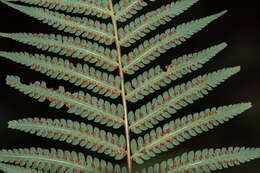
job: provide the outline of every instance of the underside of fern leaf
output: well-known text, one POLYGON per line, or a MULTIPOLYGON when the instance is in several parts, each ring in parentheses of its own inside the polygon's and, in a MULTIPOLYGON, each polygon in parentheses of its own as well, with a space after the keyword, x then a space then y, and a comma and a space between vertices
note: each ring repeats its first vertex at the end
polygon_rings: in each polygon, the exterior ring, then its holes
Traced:
POLYGON ((207 62, 219 52, 226 47, 226 43, 220 44, 193 54, 185 55, 176 59, 172 60, 171 64, 165 67, 167 70, 165 71, 159 66, 152 68, 135 78, 131 81, 125 84, 127 93, 126 97, 130 102, 135 102, 144 98, 144 96, 148 95, 166 86, 176 79, 181 78, 185 75, 199 69, 203 67, 203 65, 207 62))
POLYGON ((29 4, 41 6, 51 9, 59 10, 63 11, 77 14, 90 15, 96 16, 100 18, 106 19, 110 17, 110 13, 109 9, 106 8, 110 5, 108 5, 108 1, 102 1, 98 0, 94 2, 95 1, 89 1, 81 0, 73 2, 73 5, 70 0, 48 0, 43 1, 39 0, 20 0, 21 2, 29 4))
POLYGON ((192 115, 184 116, 183 118, 172 121, 160 127, 155 130, 153 130, 148 134, 144 135, 144 138, 140 137, 136 140, 132 140, 131 144, 133 153, 132 157, 136 162, 140 163, 144 162, 141 160, 147 160, 154 156, 158 153, 164 152, 168 150, 173 148, 188 139, 201 133, 209 130, 215 128, 213 127, 228 121, 251 107, 251 103, 243 103, 241 104, 232 105, 216 108, 207 109, 199 113, 196 113, 192 115))
POLYGON ((108 172, 125 172, 125 168, 121 169, 118 165, 114 166, 109 162, 106 162, 90 156, 85 156, 81 153, 71 152, 67 151, 52 149, 51 150, 39 148, 27 148, 23 149, 4 150, 0 151, 0 161, 6 163, 14 163, 22 166, 31 167, 36 167, 44 171, 44 172, 48 171, 53 172, 87 172, 94 173, 101 172, 99 173, 108 172))
POLYGON ((168 21, 169 21, 176 16, 183 12, 199 0, 181 0, 183 1, 172 2, 172 3, 162 7, 158 9, 141 16, 134 21, 124 27, 119 29, 119 34, 120 42, 121 46, 126 47, 127 47, 134 43, 138 40, 145 36, 146 34, 150 32, 150 30, 154 30, 162 24, 164 24, 168 21))
POLYGON ((175 47, 185 41, 193 35, 202 29, 214 20, 226 13, 226 11, 220 13, 213 15, 197 20, 192 21, 188 23, 185 23, 180 25, 175 28, 167 29, 164 33, 156 35, 156 36, 152 38, 148 41, 147 40, 145 41, 131 52, 127 55, 123 55, 122 59, 123 61, 123 70, 125 73, 132 74, 136 71, 145 66, 145 65, 151 63, 149 62, 164 53, 168 50, 175 47))
POLYGON ((154 127, 153 125, 157 124, 166 118, 170 118, 172 114, 176 113, 181 108, 193 103, 200 98, 207 94, 212 88, 216 87, 226 79, 239 71, 241 67, 236 67, 230 68, 220 70, 206 75, 200 76, 185 84, 178 85, 173 88, 171 88, 167 91, 160 95, 151 102, 148 103, 135 111, 135 113, 131 112, 129 113, 130 125, 130 129, 135 133, 140 133, 143 131, 154 127))
POLYGON ((231 167, 256 159, 260 158, 260 148, 230 147, 229 148, 211 149, 206 149, 199 151, 192 151, 188 153, 185 153, 173 159, 170 159, 147 169, 142 170, 142 173, 161 172, 177 173, 194 172, 208 173, 213 171, 220 170, 226 168, 231 167))
POLYGON ((8 122, 9 128, 31 133, 36 133, 36 135, 62 141, 66 141, 67 143, 71 143, 74 145, 79 145, 86 148, 99 153, 103 153, 112 157, 114 157, 118 160, 123 158, 126 154, 125 147, 126 146, 125 142, 125 138, 122 134, 119 138, 119 136, 106 132, 90 125, 86 125, 85 123, 74 122, 70 120, 65 120, 63 119, 59 120, 55 119, 55 120, 40 118, 42 119, 34 118, 25 119, 13 121, 8 122))
POLYGON ((140 170, 134 168, 135 164, 141 164, 154 157, 160 157, 160 154, 178 146, 183 142, 224 123, 251 108, 252 103, 243 103, 209 108, 203 111, 180 117, 179 110, 204 97, 211 91, 233 75, 240 71, 240 67, 224 68, 211 73, 200 75, 179 85, 177 80, 203 67, 228 45, 224 42, 196 52, 177 57, 171 56, 172 60, 164 68, 152 61, 156 59, 160 59, 163 54, 188 40, 192 36, 223 15, 225 11, 201 18, 191 20, 162 31, 158 30, 161 26, 166 24, 196 4, 200 0, 176 0, 169 3, 165 2, 156 9, 142 14, 142 10, 155 3, 162 4, 157 0, 120 0, 116 3, 110 0, 19 0, 19 2, 11 0, 1 0, 2 3, 60 31, 60 33, 5 33, 0 31, 0 37, 11 39, 39 50, 44 53, 18 52, 8 52, 0 49, 0 56, 58 80, 64 80, 72 85, 80 87, 76 93, 68 92, 62 85, 56 89, 48 88, 46 82, 38 81, 25 85, 17 75, 7 75, 6 84, 41 102, 48 101, 50 106, 57 109, 66 108, 68 113, 78 115, 82 120, 73 121, 62 117, 54 119, 37 117, 14 120, 8 122, 8 128, 32 134, 55 141, 62 141, 69 144, 82 147, 83 151, 78 153, 60 149, 44 149, 35 147, 22 149, 4 149, 0 151, 0 170, 6 173, 49 173, 131 173, 135 172, 148 173, 174 173, 209 172, 238 165, 260 157, 260 149, 256 148, 234 147, 215 149, 205 149, 198 151, 192 151, 140 170), (111 162, 105 161, 92 156, 83 154, 90 151, 105 155, 110 158, 111 162), (149 95, 152 99, 146 103, 136 104, 149 95), (127 159, 127 166, 117 163, 117 161, 127 159), (129 110, 128 104, 135 104, 136 110, 129 110), (125 134, 119 134, 116 130, 125 128, 125 134), (155 65, 146 71, 142 70, 148 65, 155 65), (130 138, 132 132, 140 136, 130 138), (156 36, 149 35, 156 30, 156 36), (92 121, 99 125, 91 125, 92 121), (123 51, 126 46, 128 51, 123 51), (116 99, 121 98, 121 103, 116 99), (130 75, 136 75, 133 79, 130 75))
POLYGON ((81 59, 88 62, 93 63, 97 66, 107 70, 112 71, 118 67, 118 63, 116 61, 116 50, 110 50, 109 48, 105 48, 101 46, 96 43, 87 42, 83 39, 58 35, 50 34, 51 35, 46 34, 16 33, 0 33, 0 36, 12 39, 25 44, 31 45, 45 51, 56 53, 63 56, 81 59))
POLYGON ((27 66, 37 71, 44 73, 52 78, 62 79, 74 84, 83 88, 86 88, 112 98, 117 98, 121 94, 120 87, 120 77, 107 74, 97 70, 85 64, 83 66, 80 64, 75 65, 67 60, 59 59, 37 54, 33 55, 28 53, 16 52, 17 53, 4 52, 0 52, 0 56, 4 57, 13 61, 27 66))
POLYGON ((0 170, 4 172, 5 173, 18 173, 16 172, 23 173, 41 173, 43 172, 35 169, 27 168, 26 168, 18 166, 16 166, 9 164, 0 163, 0 170))
POLYGON ((24 6, 15 4, 5 1, 2 2, 4 3, 11 7, 24 13, 29 16, 30 16, 59 30, 73 34, 77 36, 81 36, 85 38, 92 39, 101 43, 103 43, 107 45, 111 45, 114 41, 113 31, 112 27, 113 28, 112 24, 106 24, 91 20, 84 17, 83 18, 75 17, 71 17, 71 16, 41 8, 24 6))
POLYGON ((89 120, 93 120, 100 123, 109 126, 113 126, 114 128, 118 128, 123 124, 122 109, 122 105, 118 105, 112 104, 102 99, 98 99, 87 94, 81 91, 74 93, 66 92, 63 86, 61 86, 56 90, 47 87, 45 82, 37 82, 27 85, 20 82, 20 78, 17 76, 8 76, 6 79, 7 84, 13 87, 35 99, 41 102, 48 100, 50 103, 50 107, 55 107, 57 110, 64 106, 68 107, 68 113, 73 113, 89 120))

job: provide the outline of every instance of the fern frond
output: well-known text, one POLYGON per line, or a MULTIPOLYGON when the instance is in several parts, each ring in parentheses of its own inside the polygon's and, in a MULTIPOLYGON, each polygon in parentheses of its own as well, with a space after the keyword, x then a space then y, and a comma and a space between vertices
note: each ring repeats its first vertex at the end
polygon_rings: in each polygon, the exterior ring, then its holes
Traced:
POLYGON ((81 123, 74 121, 61 119, 61 120, 56 119, 54 120, 42 118, 41 119, 35 118, 27 118, 25 119, 9 121, 8 125, 9 128, 19 130, 33 134, 35 133, 38 136, 45 137, 57 140, 64 141, 68 143, 72 143, 74 145, 79 145, 86 148, 86 149, 90 149, 99 153, 103 153, 112 157, 118 160, 122 159, 126 154, 125 145, 126 145, 125 141, 125 137, 122 135, 120 136, 106 132, 90 125, 86 125, 85 123, 81 123))
POLYGON ((161 55, 161 53, 165 53, 168 50, 181 44, 189 38, 194 34, 198 32, 208 25, 210 23, 221 16, 227 12, 223 10, 223 12, 206 17, 186 23, 180 25, 175 28, 173 28, 166 30, 163 34, 157 35, 153 38, 148 41, 146 41, 140 45, 127 55, 123 55, 122 59, 123 65, 123 69, 124 73, 133 74, 140 68, 142 68, 147 64, 148 64, 157 57, 161 55))
POLYGON ((114 166, 109 162, 88 156, 85 157, 82 153, 71 152, 69 151, 64 151, 60 149, 57 150, 52 148, 51 150, 39 148, 33 148, 28 149, 28 148, 23 149, 3 150, 0 151, 0 161, 6 163, 14 163, 18 165, 35 168, 36 167, 44 171, 44 172, 49 171, 54 172, 52 173, 59 172, 65 172, 70 173, 68 172, 83 173, 96 173, 113 172, 117 173, 126 172, 125 168, 120 168, 118 165, 114 166))
POLYGON ((50 35, 46 34, 18 33, 0 33, 1 37, 9 38, 16 41, 36 47, 39 49, 44 50, 55 53, 57 53, 60 55, 64 55, 71 58, 75 58, 82 59, 88 62, 93 63, 97 66, 109 71, 113 71, 118 67, 117 58, 117 53, 115 49, 109 49, 99 45, 95 43, 87 42, 83 39, 64 36, 51 34, 50 35))
POLYGON ((4 0, 0 1, 11 7, 21 12, 53 27, 68 33, 74 34, 77 36, 81 35, 83 37, 94 40, 107 45, 111 45, 114 42, 113 27, 111 23, 107 24, 101 23, 97 21, 91 20, 86 18, 72 17, 71 16, 56 12, 50 11, 51 10, 35 7, 30 7, 16 4, 8 2, 4 0))
POLYGON ((142 99, 146 96, 165 86, 173 81, 183 77, 183 76, 196 70, 203 67, 203 65, 216 55, 218 53, 224 49, 227 45, 226 43, 222 43, 203 50, 199 52, 183 56, 176 59, 173 59, 170 65, 166 67, 167 71, 163 71, 159 65, 145 72, 132 80, 133 81, 125 83, 126 93, 127 93, 126 97, 128 101, 135 102, 142 99))
POLYGON ((247 110, 251 107, 251 103, 243 103, 240 104, 225 106, 217 108, 207 109, 199 113, 191 114, 187 116, 180 119, 179 118, 164 125, 163 128, 160 127, 155 130, 153 130, 148 134, 144 135, 144 138, 140 137, 136 140, 132 140, 131 145, 132 143, 132 153, 133 151, 132 159, 139 164, 143 163, 143 160, 147 160, 151 158, 156 156, 157 153, 161 153, 173 148, 188 139, 199 134, 210 130, 211 129, 232 119, 236 116, 247 110))
POLYGON ((13 165, 9 164, 0 163, 0 171, 3 171, 5 173, 42 173, 44 172, 35 169, 27 168, 13 165))
POLYGON ((92 120, 101 124, 105 124, 107 126, 117 128, 121 127, 124 123, 123 118, 123 107, 121 104, 117 105, 117 106, 101 99, 98 99, 89 95, 90 94, 85 94, 81 91, 76 93, 65 92, 65 88, 61 86, 56 90, 47 88, 45 82, 36 82, 33 84, 27 85, 20 82, 20 78, 17 76, 7 76, 7 84, 25 94, 36 99, 41 102, 48 100, 50 101, 50 107, 55 107, 57 110, 64 106, 68 107, 68 113, 73 113, 89 120, 92 120))
MULTIPOLYGON (((109 6, 108 1, 98 0, 93 1, 85 0, 78 0, 74 1, 68 0, 18 0, 21 2, 26 3, 32 5, 36 5, 55 10, 59 10, 64 11, 69 13, 80 14, 97 16, 97 17, 105 19, 109 18, 111 15, 110 11, 107 7, 109 6)), ((10 1, 12 0, 7 0, 10 1)))
POLYGON ((132 44, 146 35, 152 30, 154 30, 161 25, 164 24, 169 21, 176 16, 182 13, 198 1, 199 0, 178 0, 180 1, 173 2, 158 9, 151 12, 149 12, 136 19, 129 24, 124 27, 119 29, 120 44, 124 47, 128 47, 132 44))
POLYGON ((164 119, 170 117, 180 109, 188 105, 193 103, 200 98, 204 97, 204 95, 207 95, 209 91, 216 87, 230 77, 240 71, 240 67, 230 68, 222 69, 212 73, 194 78, 192 81, 175 86, 177 87, 172 88, 160 95, 151 102, 150 102, 138 109, 134 112, 130 112, 129 115, 130 127, 131 131, 138 134, 145 130, 149 128, 153 128, 153 125, 157 124, 164 119))
POLYGON ((120 87, 120 77, 105 73, 94 69, 95 68, 90 67, 85 64, 84 65, 78 64, 76 66, 67 60, 59 59, 55 57, 54 58, 47 56, 37 54, 33 55, 28 53, 16 52, 12 53, 12 52, 0 52, 0 56, 4 57, 17 63, 22 64, 42 73, 44 73, 52 78, 67 80, 72 83, 78 86, 92 90, 94 92, 98 92, 99 94, 103 94, 112 98, 117 98, 121 94, 120 87))
MULTIPOLYGON (((143 9, 143 7, 147 6, 148 4, 143 0, 120 0, 119 3, 115 4, 114 6, 115 16, 117 21, 120 22, 124 22, 126 21, 139 11, 143 9)), ((154 0, 148 0, 151 1, 156 1, 154 0)))
POLYGON ((228 147, 230 148, 209 149, 205 149, 201 151, 192 151, 188 153, 185 153, 180 156, 177 156, 176 158, 161 162, 160 164, 155 164, 154 166, 147 169, 143 169, 141 173, 163 172, 172 173, 198 172, 203 173, 210 173, 210 172, 239 165, 250 161, 256 159, 260 158, 260 148, 256 148, 234 147, 228 147))

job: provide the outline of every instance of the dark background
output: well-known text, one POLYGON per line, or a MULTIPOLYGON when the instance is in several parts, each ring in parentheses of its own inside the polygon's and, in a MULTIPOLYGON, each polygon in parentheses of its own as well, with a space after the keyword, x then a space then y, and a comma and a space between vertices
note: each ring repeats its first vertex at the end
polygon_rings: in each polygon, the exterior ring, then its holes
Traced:
MULTIPOLYGON (((174 83, 186 81, 200 74, 211 72, 221 68, 241 65, 242 69, 241 72, 233 77, 199 101, 192 105, 186 107, 173 116, 173 119, 210 107, 232 104, 251 101, 255 107, 232 120, 210 131, 185 142, 171 151, 161 155, 163 158, 172 157, 185 151, 201 149, 203 148, 235 146, 253 146, 260 147, 260 142, 259 138, 260 130, 260 90, 259 67, 260 63, 259 56, 259 19, 257 16, 257 4, 253 1, 226 1, 224 0, 212 1, 201 0, 188 11, 172 20, 172 21, 149 34, 146 38, 152 37, 159 32, 163 32, 165 29, 190 20, 199 18, 228 9, 228 13, 191 38, 187 42, 163 55, 146 68, 141 70, 141 72, 157 64, 168 65, 172 58, 176 58, 185 53, 192 53, 219 43, 225 41, 230 45, 215 58, 204 66, 204 68, 174 83)), ((57 141, 50 140, 21 132, 7 129, 7 121, 28 117, 64 118, 81 121, 85 121, 75 116, 66 113, 66 109, 56 110, 49 107, 47 102, 40 103, 28 97, 9 87, 5 83, 5 78, 7 74, 12 74, 19 75, 25 83, 36 80, 43 81, 48 81, 48 86, 55 88, 60 85, 64 86, 70 91, 76 91, 79 89, 63 81, 57 81, 37 72, 32 71, 25 67, 14 63, 5 59, 1 58, 0 65, 0 148, 22 148, 36 146, 47 148, 55 147, 84 152, 86 154, 97 155, 81 148, 57 141)), ((16 32, 49 33, 51 32, 58 33, 56 30, 37 21, 0 3, 0 32, 16 32)), ((32 47, 24 45, 8 39, 0 38, 0 50, 17 51, 27 51, 33 53, 42 51, 37 50, 32 47)), ((237 168, 233 168, 219 172, 241 173, 245 171, 255 173, 259 172, 260 159, 237 168)), ((172 2, 169 0, 153 2, 150 7, 146 7, 143 11, 149 11, 158 8, 160 5, 172 2)), ((138 105, 142 104, 155 97, 157 93, 136 104, 128 104, 131 110, 138 108, 138 105)), ((154 162, 159 162, 158 157, 145 164, 149 165, 154 162)), ((135 47, 122 50, 124 54, 135 47)), ((119 134, 124 132, 123 128, 115 132, 119 134)), ((126 76, 127 80, 131 79, 136 76, 126 76)), ((162 89, 166 91, 169 87, 162 89)), ((119 98, 115 103, 120 102, 119 98)))

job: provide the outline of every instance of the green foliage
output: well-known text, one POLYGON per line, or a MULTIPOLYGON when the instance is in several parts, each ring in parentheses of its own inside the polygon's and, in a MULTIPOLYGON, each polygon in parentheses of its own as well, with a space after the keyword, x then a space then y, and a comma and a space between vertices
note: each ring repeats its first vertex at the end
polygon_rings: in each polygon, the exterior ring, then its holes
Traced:
MULTIPOLYGON (((146 6, 149 4, 144 1, 145 0, 120 0, 119 3, 115 4, 114 6, 115 16, 118 22, 125 22, 140 10, 141 10, 146 6)), ((148 0, 151 1, 157 1, 155 0, 148 0)))
POLYGON ((108 1, 97 0, 93 1, 80 0, 71 2, 70 0, 20 0, 21 2, 26 3, 32 5, 36 5, 40 6, 54 10, 59 10, 64 11, 70 13, 82 14, 87 15, 91 15, 96 16, 101 18, 106 19, 110 17, 110 11, 111 10, 107 9, 108 3, 108 1))
POLYGON ((144 96, 148 95, 166 86, 173 81, 183 77, 185 75, 199 69, 203 67, 203 65, 216 55, 216 54, 222 50, 227 46, 225 43, 220 44, 193 54, 185 55, 176 59, 173 59, 170 65, 166 66, 166 72, 159 66, 150 69, 132 80, 133 81, 125 83, 127 93, 126 97, 128 101, 135 102, 144 98, 144 96))
POLYGON ((95 173, 114 172, 112 171, 119 172, 125 172, 125 168, 121 169, 118 165, 114 166, 109 162, 106 162, 90 156, 86 156, 82 153, 78 153, 74 152, 52 149, 51 150, 39 148, 26 148, 24 149, 2 150, 0 152, 0 161, 6 163, 13 163, 28 167, 37 168, 44 171, 44 172, 48 171, 53 172, 67 172, 65 173, 74 172, 84 172, 86 171, 90 173, 95 173))
POLYGON ((161 25, 166 23, 166 22, 171 20, 171 19, 185 11, 187 9, 198 1, 199 0, 183 0, 181 1, 173 2, 156 10, 147 13, 138 18, 137 18, 129 24, 124 27, 119 29, 120 44, 124 47, 128 47, 135 42, 143 37, 152 30, 154 30, 161 25))
POLYGON ((27 85, 20 82, 20 78, 17 76, 8 76, 6 79, 7 84, 25 94, 41 102, 46 100, 50 101, 50 107, 55 107, 57 110, 64 106, 68 107, 68 113, 73 113, 89 120, 92 120, 99 123, 104 124, 109 127, 113 126, 114 128, 118 128, 123 125, 123 121, 122 114, 123 110, 122 105, 118 105, 112 104, 107 101, 93 97, 88 94, 84 94, 84 92, 80 91, 76 93, 71 93, 65 91, 64 87, 60 86, 57 90, 47 88, 46 83, 44 82, 36 82, 32 84, 27 85))
POLYGON ((79 145, 86 148, 86 149, 90 149, 99 153, 103 153, 112 157, 114 157, 118 160, 123 158, 125 155, 125 137, 122 135, 120 136, 105 132, 105 131, 95 127, 91 125, 87 125, 84 123, 74 122, 70 120, 63 120, 65 119, 57 120, 48 119, 40 118, 42 119, 34 118, 28 118, 26 119, 10 121, 8 124, 8 128, 20 130, 31 134, 36 133, 37 136, 45 137, 48 138, 62 141, 66 141, 67 143, 71 143, 74 145, 79 145))
POLYGON ((123 71, 128 74, 134 74, 135 72, 136 71, 148 64, 157 57, 158 57, 163 53, 164 53, 168 50, 175 47, 185 41, 193 35, 202 29, 210 23, 221 16, 227 12, 223 10, 223 12, 213 15, 197 20, 192 21, 188 23, 185 23, 180 25, 175 28, 167 29, 164 33, 160 34, 157 35, 149 40, 144 41, 144 42, 127 55, 122 56, 123 66, 123 71))
POLYGON ((187 116, 180 118, 176 119, 175 121, 171 121, 162 127, 158 127, 156 130, 152 130, 149 134, 144 135, 144 137, 139 137, 137 141, 134 139, 132 140, 131 145, 133 154, 132 157, 137 163, 143 163, 143 160, 147 160, 151 158, 151 157, 155 157, 157 153, 164 152, 177 146, 182 142, 203 132, 206 132, 211 129, 230 120, 239 114, 252 107, 250 103, 243 103, 240 104, 225 106, 217 108, 206 109, 206 110, 199 113, 191 114, 187 116))
POLYGON ((38 49, 55 53, 58 53, 59 55, 66 56, 71 58, 75 58, 82 59, 85 61, 92 63, 99 67, 100 65, 104 69, 109 70, 107 71, 112 71, 118 67, 118 63, 116 61, 116 50, 111 50, 103 47, 95 43, 87 42, 83 39, 71 37, 64 36, 51 34, 50 35, 46 34, 41 34, 21 33, 0 33, 0 36, 12 39, 22 43, 34 46, 38 49))
POLYGON ((4 57, 18 63, 22 64, 42 73, 44 73, 52 78, 62 79, 73 83, 77 86, 81 86, 82 88, 86 88, 103 95, 108 96, 112 98, 116 98, 121 94, 120 87, 120 76, 114 76, 110 74, 96 70, 92 67, 90 67, 86 64, 83 65, 79 64, 75 65, 67 60, 64 60, 60 58, 53 58, 48 56, 36 54, 34 55, 27 53, 18 52, 14 53, 6 52, 0 52, 0 56, 4 57))
MULTIPOLYGON (((179 0, 171 2, 143 15, 134 16, 140 11, 150 4, 160 2, 155 0, 121 0, 113 5, 112 0, 21 0, 17 3, 11 0, 2 0, 1 2, 27 15, 68 34, 69 35, 34 33, 0 33, 1 37, 8 38, 46 52, 57 54, 61 57, 54 57, 43 54, 35 54, 27 52, 12 52, 0 51, 0 56, 56 79, 66 81, 85 90, 72 93, 67 91, 61 86, 57 89, 47 88, 46 83, 37 81, 29 84, 24 84, 18 76, 8 75, 5 81, 8 85, 41 102, 46 101, 50 102, 49 106, 58 109, 66 107, 68 113, 80 116, 87 123, 62 119, 30 118, 9 121, 7 127, 53 140, 57 140, 82 147, 88 151, 92 151, 111 157, 111 163, 91 156, 85 156, 81 153, 52 149, 51 150, 38 148, 5 150, 0 150, 0 170, 6 173, 57 173, 132 173, 132 161, 139 164, 173 148, 185 141, 228 121, 252 107, 250 102, 210 108, 200 112, 172 120, 173 115, 183 108, 206 96, 209 92, 236 73, 240 71, 240 67, 224 68, 212 73, 201 75, 187 82, 178 85, 170 86, 168 90, 155 96, 147 103, 140 103, 139 108, 128 112, 127 102, 135 103, 144 99, 144 97, 157 92, 184 76, 201 68, 228 45, 221 43, 195 53, 190 53, 174 59, 164 69, 159 65, 143 72, 141 70, 162 54, 181 44, 225 13, 225 11, 203 18, 187 22, 158 33, 151 39, 147 35, 194 5, 199 0, 179 0), (127 158, 128 169, 121 165, 112 163, 127 158), (129 132, 137 134, 143 133, 149 129, 150 131, 142 136, 130 138, 129 132), (126 135, 120 135, 114 131, 124 127, 126 135), (124 80, 127 74, 135 74, 135 78, 130 79, 124 80), (161 127, 157 127, 161 121, 172 118, 161 127), (120 50, 127 47, 131 50, 123 55, 120 50), (100 123, 99 128, 92 126, 91 122, 100 123), (108 130, 103 130, 102 126, 113 127, 108 130), (115 100, 122 97, 122 104, 115 100), (140 41, 141 45, 135 45, 136 41, 140 41), (74 63, 75 59, 83 62, 74 63), (98 94, 96 98, 91 92, 98 94), (114 74, 119 69, 119 75, 114 74), (90 14, 96 18, 91 19, 90 14), (98 98, 103 96, 107 98, 98 98)), ((237 165, 260 157, 260 149, 256 148, 231 147, 219 149, 205 149, 201 151, 192 151, 142 170, 141 173, 206 173, 237 165)))
POLYGON ((204 97, 204 95, 207 95, 209 91, 216 87, 225 80, 239 71, 240 71, 240 67, 236 67, 232 68, 222 69, 221 70, 205 75, 195 78, 191 81, 174 87, 165 92, 161 95, 141 107, 134 112, 130 112, 129 115, 130 127, 131 131, 138 134, 150 128, 154 128, 153 124, 154 125, 158 123, 166 118, 170 118, 176 112, 189 104, 193 104, 197 100, 204 97))
POLYGON ((103 43, 107 45, 111 45, 114 41, 113 31, 112 27, 113 28, 112 24, 108 24, 100 23, 100 22, 85 18, 73 17, 60 13, 51 11, 46 9, 34 7, 30 7, 19 5, 4 1, 1 1, 11 7, 24 13, 27 15, 37 19, 38 20, 62 31, 67 32, 73 34, 77 36, 81 36, 85 38, 92 39, 101 43, 103 43))
POLYGON ((254 159, 260 158, 260 148, 249 148, 241 147, 243 148, 235 147, 228 147, 230 148, 210 149, 205 149, 201 151, 192 151, 188 153, 185 153, 173 159, 170 159, 147 169, 142 171, 142 173, 165 172, 173 173, 188 172, 192 171, 193 172, 207 173, 218 170, 222 170, 222 169, 235 166, 250 161, 254 159))
POLYGON ((35 169, 27 168, 26 168, 18 166, 15 166, 10 164, 6 164, 0 163, 0 170, 4 172, 5 173, 19 173, 17 172, 22 173, 41 173, 43 172, 35 169))

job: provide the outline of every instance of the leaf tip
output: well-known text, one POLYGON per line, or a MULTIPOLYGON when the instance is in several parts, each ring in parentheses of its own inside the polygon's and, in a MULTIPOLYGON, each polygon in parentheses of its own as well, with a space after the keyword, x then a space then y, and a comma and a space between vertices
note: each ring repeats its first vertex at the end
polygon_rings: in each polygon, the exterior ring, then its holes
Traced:
POLYGON ((235 66, 237 67, 233 67, 232 70, 234 73, 238 73, 241 69, 241 66, 235 66))
POLYGON ((6 84, 9 85, 17 85, 15 84, 20 83, 20 78, 18 76, 8 75, 7 74, 6 80, 6 84))
POLYGON ((222 11, 216 14, 215 17, 218 18, 222 16, 228 12, 228 10, 223 10, 225 11, 222 11))
POLYGON ((228 11, 229 10, 225 10, 221 12, 224 14, 228 12, 228 11))
POLYGON ((220 12, 219 15, 220 16, 222 16, 228 12, 228 10, 224 10, 220 12))
POLYGON ((245 103, 237 104, 237 105, 240 109, 240 113, 244 112, 248 110, 253 107, 252 103, 250 102, 243 102, 245 103))
POLYGON ((9 121, 8 124, 8 128, 10 129, 14 129, 15 125, 14 126, 14 121, 9 121))
POLYGON ((253 106, 252 102, 248 102, 243 104, 245 108, 245 111, 253 107, 253 106))
POLYGON ((225 42, 224 41, 221 45, 225 48, 229 45, 225 42))

